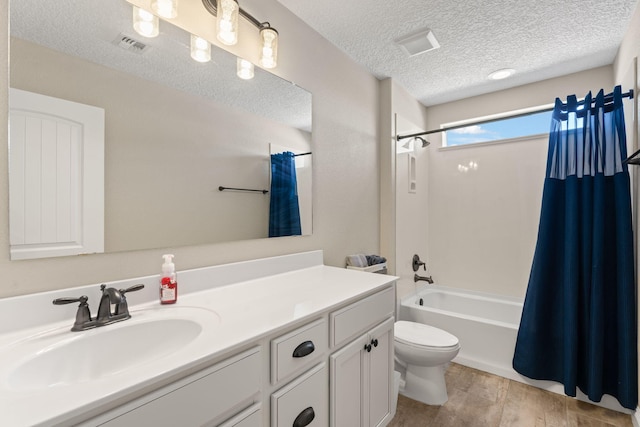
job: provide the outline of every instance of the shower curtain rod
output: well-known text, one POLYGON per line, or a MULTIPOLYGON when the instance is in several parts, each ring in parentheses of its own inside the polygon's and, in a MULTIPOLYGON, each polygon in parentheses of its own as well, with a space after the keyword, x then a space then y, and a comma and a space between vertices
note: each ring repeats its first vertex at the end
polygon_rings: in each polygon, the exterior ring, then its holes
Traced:
MULTIPOLYGON (((513 118, 523 117, 543 112, 553 111, 554 107, 547 107, 526 112, 513 114, 495 118, 482 120, 451 126, 405 135, 396 135, 396 140, 399 141, 403 139, 433 134, 467 127, 475 125, 484 124, 506 119, 513 118)), ((627 92, 622 94, 622 98, 627 98, 633 99, 634 95, 633 88, 627 92)), ((612 94, 605 95, 605 101, 608 101, 612 99, 612 94)))

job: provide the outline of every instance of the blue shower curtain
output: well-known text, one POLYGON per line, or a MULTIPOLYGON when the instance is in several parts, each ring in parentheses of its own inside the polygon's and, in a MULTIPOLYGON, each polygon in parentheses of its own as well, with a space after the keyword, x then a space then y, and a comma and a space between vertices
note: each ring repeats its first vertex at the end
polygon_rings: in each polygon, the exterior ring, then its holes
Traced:
POLYGON ((301 228, 295 164, 295 156, 291 151, 271 155, 271 180, 270 203, 269 226, 269 237, 276 237, 296 235, 301 235, 301 228))
POLYGON ((611 95, 605 96, 602 90, 593 99, 590 92, 582 103, 571 95, 565 104, 556 99, 551 126, 547 164, 538 237, 513 360, 514 369, 527 377, 561 382, 567 395, 576 396, 576 386, 593 401, 600 401, 604 393, 613 396, 626 408, 635 409, 637 405, 637 332, 633 245, 629 175, 626 163, 626 141, 621 89, 618 85, 611 95))

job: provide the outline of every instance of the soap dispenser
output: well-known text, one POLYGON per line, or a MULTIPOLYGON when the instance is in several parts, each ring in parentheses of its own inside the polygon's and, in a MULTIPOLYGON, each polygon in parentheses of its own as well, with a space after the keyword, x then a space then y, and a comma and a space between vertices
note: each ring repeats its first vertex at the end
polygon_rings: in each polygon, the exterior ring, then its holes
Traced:
POLYGON ((178 289, 177 280, 175 269, 175 265, 173 261, 174 254, 163 254, 164 261, 162 268, 162 273, 160 287, 160 300, 161 304, 172 304, 176 302, 178 289))

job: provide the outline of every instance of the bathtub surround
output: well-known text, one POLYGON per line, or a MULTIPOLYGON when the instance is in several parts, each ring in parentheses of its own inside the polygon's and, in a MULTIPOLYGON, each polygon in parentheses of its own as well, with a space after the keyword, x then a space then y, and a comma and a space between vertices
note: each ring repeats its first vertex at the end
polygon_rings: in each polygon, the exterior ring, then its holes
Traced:
POLYGON ((630 187, 628 167, 624 162, 627 156, 621 87, 616 85, 610 101, 606 101, 603 89, 593 99, 590 93, 579 103, 573 94, 565 103, 557 98, 549 138, 549 149, 538 238, 512 365, 518 372, 533 379, 558 381, 564 385, 566 395, 575 396, 577 386, 597 403, 605 393, 616 397, 625 408, 635 409, 637 405, 637 345, 633 242, 630 187))

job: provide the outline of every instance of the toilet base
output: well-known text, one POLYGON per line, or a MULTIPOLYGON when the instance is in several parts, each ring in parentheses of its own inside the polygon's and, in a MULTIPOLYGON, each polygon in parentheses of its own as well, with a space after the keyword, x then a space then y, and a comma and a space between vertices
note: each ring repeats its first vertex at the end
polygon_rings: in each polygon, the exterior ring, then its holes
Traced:
POLYGON ((412 365, 408 365, 405 378, 405 385, 400 391, 401 394, 411 399, 416 400, 429 405, 442 405, 447 402, 448 398, 444 376, 445 369, 445 365, 441 365, 430 367, 425 367, 412 365))

